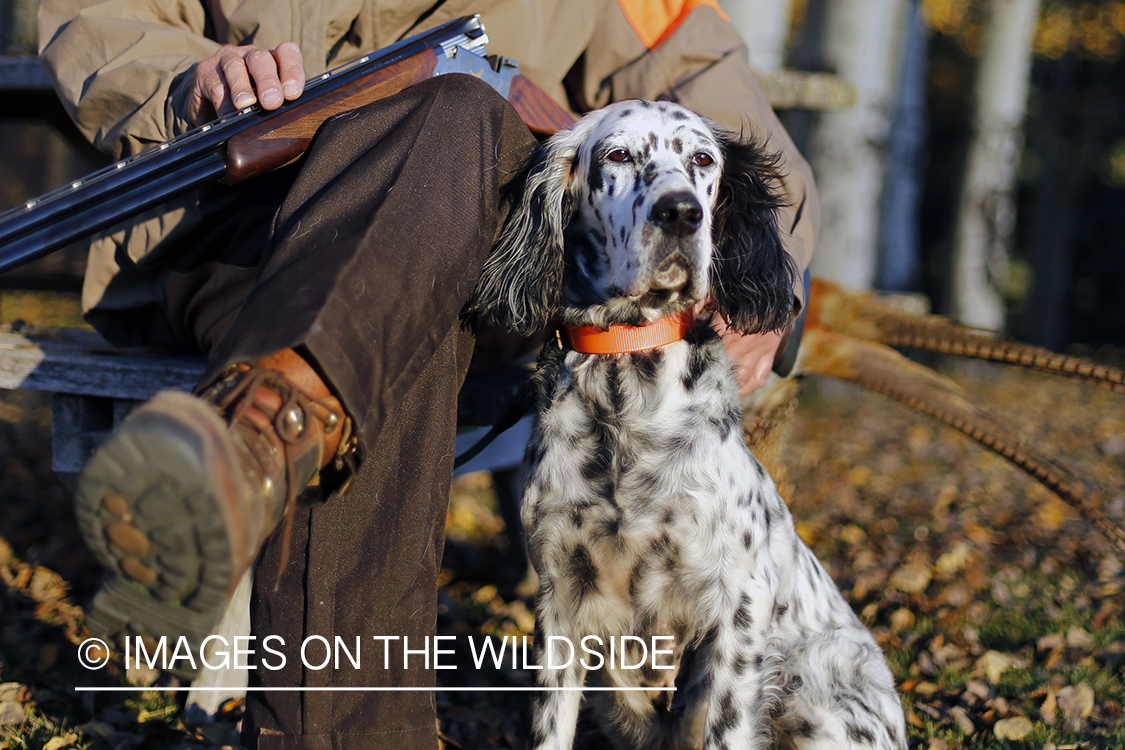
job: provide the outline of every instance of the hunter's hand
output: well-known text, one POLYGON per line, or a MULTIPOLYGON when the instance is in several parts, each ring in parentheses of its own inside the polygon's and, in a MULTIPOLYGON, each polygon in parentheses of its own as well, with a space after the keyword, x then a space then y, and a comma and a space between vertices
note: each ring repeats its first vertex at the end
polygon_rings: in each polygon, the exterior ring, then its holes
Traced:
POLYGON ((185 117, 197 127, 215 118, 252 105, 258 101, 265 110, 277 109, 284 101, 297 99, 302 93, 305 81, 302 52, 296 43, 284 42, 271 51, 254 45, 236 46, 224 45, 210 57, 197 64, 186 106, 185 117))
POLYGON ((721 335, 727 355, 734 367, 740 397, 744 397, 764 385, 771 370, 780 345, 785 333, 778 331, 746 335, 730 329, 721 315, 716 315, 711 326, 721 335))

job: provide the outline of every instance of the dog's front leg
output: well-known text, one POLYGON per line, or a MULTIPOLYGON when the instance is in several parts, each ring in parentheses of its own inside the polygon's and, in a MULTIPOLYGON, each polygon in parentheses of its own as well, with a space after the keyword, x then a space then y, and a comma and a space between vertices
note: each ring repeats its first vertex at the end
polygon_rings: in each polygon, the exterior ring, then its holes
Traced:
POLYGON ((544 638, 541 632, 536 643, 537 661, 542 669, 539 678, 540 687, 545 691, 536 699, 533 711, 532 746, 538 750, 572 750, 585 678, 587 669, 576 659, 567 666, 557 669, 549 668, 551 661, 543 646, 544 638))
POLYGON ((773 604, 773 596, 762 587, 749 587, 737 593, 733 606, 725 608, 729 619, 717 625, 706 656, 706 668, 710 677, 710 683, 703 750, 718 750, 735 747, 748 749, 769 747, 770 739, 763 711, 769 691, 766 654, 768 643, 767 635, 773 604))

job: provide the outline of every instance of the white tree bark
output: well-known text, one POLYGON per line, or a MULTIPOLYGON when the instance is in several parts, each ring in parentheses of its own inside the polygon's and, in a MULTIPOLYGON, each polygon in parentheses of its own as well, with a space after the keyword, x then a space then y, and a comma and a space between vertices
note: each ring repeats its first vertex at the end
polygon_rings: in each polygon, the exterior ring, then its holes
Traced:
POLYGON ((784 67, 791 4, 790 0, 720 0, 720 5, 748 45, 751 65, 756 71, 777 71, 784 67))
POLYGON ((996 330, 1002 328, 1004 320, 1002 290, 1006 282, 1009 250, 1015 223, 1015 190, 1017 162, 1023 139, 1021 124, 1025 113, 1032 52, 1031 46, 1041 0, 990 0, 982 55, 975 85, 974 104, 974 128, 960 199, 954 247, 951 311, 955 318, 966 324, 996 330))
POLYGON ((897 82, 908 0, 832 0, 828 3, 824 47, 826 61, 842 79, 856 88, 857 100, 855 106, 845 111, 822 115, 813 134, 810 157, 820 196, 822 222, 819 243, 812 261, 812 272, 849 288, 871 288, 876 278, 880 203, 883 193, 885 150, 897 82))

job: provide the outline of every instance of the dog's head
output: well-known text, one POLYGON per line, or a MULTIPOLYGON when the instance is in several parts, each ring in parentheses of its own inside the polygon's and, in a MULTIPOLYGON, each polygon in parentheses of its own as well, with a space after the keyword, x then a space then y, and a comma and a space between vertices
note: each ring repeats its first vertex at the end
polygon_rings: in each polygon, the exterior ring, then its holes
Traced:
POLYGON ((542 328, 555 316, 573 325, 641 324, 709 299, 734 328, 747 333, 782 328, 791 320, 795 271, 781 244, 776 217, 778 199, 776 160, 754 142, 742 140, 687 109, 671 103, 630 100, 588 114, 571 129, 555 135, 536 153, 519 197, 465 312, 469 320, 486 320, 526 334, 542 328))

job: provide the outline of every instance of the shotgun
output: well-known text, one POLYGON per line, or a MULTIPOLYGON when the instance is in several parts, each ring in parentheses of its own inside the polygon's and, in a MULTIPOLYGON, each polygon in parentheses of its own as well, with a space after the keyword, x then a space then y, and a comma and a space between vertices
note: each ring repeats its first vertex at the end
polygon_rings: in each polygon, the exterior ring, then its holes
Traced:
POLYGON ((534 134, 545 135, 574 124, 571 117, 519 71, 517 64, 502 57, 485 57, 486 34, 478 15, 454 20, 380 50, 308 81, 302 97, 273 111, 265 111, 257 104, 223 117, 0 214, 0 274, 84 237, 111 227, 192 188, 217 181, 233 185, 291 163, 303 154, 320 125, 328 118, 390 96, 436 75, 465 72, 485 80, 507 98, 534 134))

